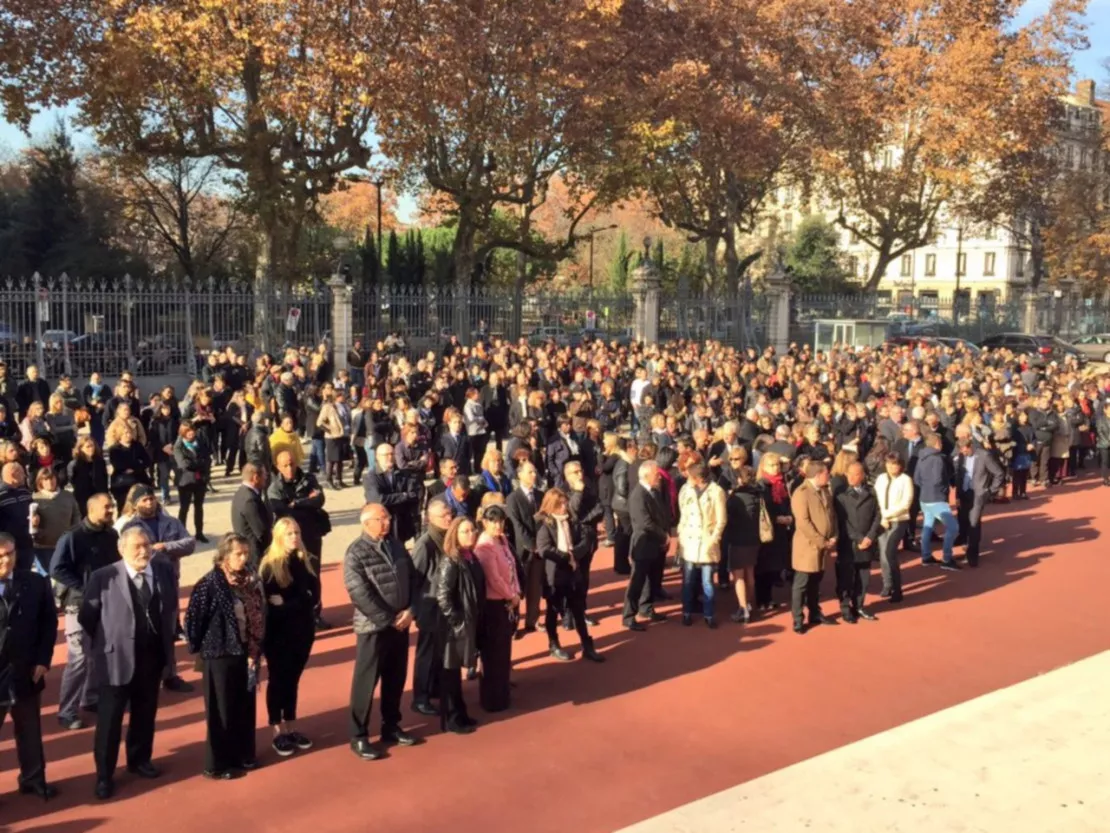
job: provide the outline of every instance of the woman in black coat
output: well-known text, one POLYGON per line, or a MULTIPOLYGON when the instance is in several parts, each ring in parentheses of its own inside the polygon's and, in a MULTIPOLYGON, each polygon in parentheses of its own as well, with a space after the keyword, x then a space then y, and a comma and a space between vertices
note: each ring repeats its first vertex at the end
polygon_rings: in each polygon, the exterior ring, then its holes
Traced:
POLYGON ((759 472, 757 480, 763 504, 767 511, 774 531, 773 538, 770 542, 761 542, 755 567, 755 604, 759 609, 767 611, 773 609, 773 586, 784 570, 789 568, 791 561, 793 522, 789 488, 781 471, 781 458, 775 452, 765 452, 760 459, 759 472))
POLYGON ((614 519, 614 572, 619 575, 630 575, 631 571, 630 550, 631 538, 631 521, 628 504, 628 499, 632 486, 631 462, 635 457, 635 449, 630 450, 626 438, 617 438, 615 446, 618 458, 613 467, 613 494, 611 500, 611 506, 614 519))
POLYGON ((755 572, 760 550, 759 521, 762 498, 761 490, 754 483, 755 474, 751 467, 743 465, 736 472, 735 488, 728 493, 726 504, 727 521, 723 536, 724 553, 738 602, 738 610, 731 616, 733 622, 744 623, 750 621, 755 590, 755 572))
POLYGON ((185 617, 185 631, 191 653, 201 655, 207 728, 204 776, 215 780, 231 780, 256 767, 255 744, 255 723, 258 668, 264 637, 265 607, 260 581, 249 567, 249 544, 241 537, 231 532, 221 540, 213 560, 214 568, 197 582, 191 594, 185 617))
POLYGON ((161 492, 163 505, 170 504, 170 495, 171 475, 175 468, 173 447, 178 437, 178 419, 174 417, 172 403, 162 402, 151 420, 148 432, 148 446, 157 477, 157 484, 161 492))
POLYGON ((478 535, 474 522, 469 517, 458 517, 452 523, 444 536, 444 551, 437 568, 433 588, 439 611, 437 644, 441 647, 440 713, 442 729, 458 734, 472 734, 477 723, 468 713, 462 694, 462 669, 471 667, 476 663, 478 652, 478 638, 482 608, 485 602, 485 583, 483 571, 474 553, 478 535))
POLYGON ((591 543, 577 519, 571 514, 568 495, 561 489, 553 488, 546 491, 537 514, 536 555, 544 561, 544 592, 546 603, 545 629, 548 637, 551 656, 561 661, 571 661, 572 655, 560 646, 558 628, 560 612, 565 610, 571 617, 582 644, 582 658, 601 663, 605 659, 595 650, 593 640, 588 633, 585 610, 585 589, 578 562, 590 554, 591 543))
POLYGON ((90 436, 86 436, 79 439, 74 451, 74 458, 68 465, 68 481, 72 488, 82 517, 87 515, 87 501, 92 495, 109 491, 109 477, 106 463, 100 448, 95 439, 90 436))
POLYGON ((614 471, 621 458, 616 444, 618 439, 615 434, 607 433, 603 436, 602 445, 602 456, 598 486, 598 498, 603 510, 604 523, 606 534, 605 546, 613 546, 616 535, 616 525, 612 505, 614 493, 614 471))
POLYGON ((264 649, 269 675, 266 697, 269 724, 274 732, 273 747, 278 756, 287 757, 312 747, 312 742, 295 728, 299 682, 312 650, 315 636, 316 609, 320 594, 320 583, 302 543, 300 530, 295 520, 287 517, 278 520, 273 527, 273 542, 261 559, 259 571, 267 604, 264 649))
POLYGON ((145 448, 137 442, 134 434, 128 426, 119 431, 119 441, 109 449, 109 460, 112 470, 110 485, 110 490, 117 503, 117 509, 122 510, 126 497, 132 486, 140 483, 149 484, 150 480, 149 476, 150 460, 145 448))
POLYGON ((190 504, 194 509, 194 522, 197 542, 206 543, 208 539, 203 535, 204 512, 203 508, 206 489, 206 477, 210 467, 210 453, 203 440, 189 422, 183 422, 179 427, 178 438, 173 447, 173 452, 177 473, 177 482, 179 501, 178 518, 182 525, 186 525, 190 504))

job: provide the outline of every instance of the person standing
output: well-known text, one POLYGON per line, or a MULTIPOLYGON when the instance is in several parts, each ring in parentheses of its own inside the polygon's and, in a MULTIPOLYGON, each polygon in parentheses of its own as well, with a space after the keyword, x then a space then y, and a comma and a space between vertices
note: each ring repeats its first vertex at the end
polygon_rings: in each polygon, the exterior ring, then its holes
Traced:
POLYGON ((959 526, 949 504, 949 493, 952 479, 950 461, 942 452, 942 440, 939 435, 933 434, 925 439, 925 446, 918 455, 916 471, 913 476, 923 513, 921 544, 922 565, 934 565, 938 562, 932 555, 932 540, 935 522, 940 521, 944 528, 942 569, 949 571, 959 570, 959 564, 954 560, 953 547, 959 532, 959 526))
POLYGON ((521 596, 517 562, 505 533, 507 516, 502 506, 494 505, 483 510, 481 521, 483 529, 474 550, 486 581, 486 591, 482 614, 482 629, 479 635, 479 650, 482 660, 482 675, 479 685, 479 702, 485 712, 498 712, 509 708, 511 691, 510 677, 512 644, 521 596))
POLYGON ((273 516, 263 493, 268 473, 256 465, 249 463, 243 466, 241 485, 233 496, 231 509, 233 532, 247 540, 250 549, 252 566, 257 567, 263 554, 268 548, 272 539, 273 516))
POLYGON ((16 569, 16 543, 10 535, 0 532, 0 729, 10 713, 12 718, 19 769, 19 793, 35 795, 49 801, 58 791, 47 782, 41 726, 41 694, 45 686, 45 678, 50 668, 57 631, 56 612, 48 579, 31 571, 16 569))
POLYGON ((680 490, 679 499, 678 549, 682 562, 682 601, 683 607, 682 622, 684 626, 691 626, 695 599, 695 587, 701 582, 703 616, 709 629, 716 628, 715 611, 715 589, 714 576, 721 557, 721 542, 727 522, 726 499, 723 489, 715 482, 709 479, 709 468, 700 459, 686 467, 687 481, 680 490))
POLYGON ((185 616, 185 630, 190 652, 201 656, 207 728, 203 776, 213 780, 232 780, 257 767, 255 751, 256 691, 264 635, 265 607, 260 579, 250 568, 248 543, 240 536, 230 532, 219 541, 211 570, 193 586, 185 616))
POLYGON ((877 500, 866 480, 866 472, 861 462, 856 461, 849 464, 847 471, 847 487, 838 493, 835 500, 839 532, 836 563, 837 595, 840 600, 843 620, 854 624, 861 618, 872 622, 878 618, 865 609, 866 594, 870 576, 870 565, 875 556, 880 528, 880 514, 877 500))
MULTIPOLYGON (((286 450, 277 455, 276 472, 266 490, 266 499, 272 517, 275 521, 288 517, 295 521, 299 530, 300 544, 308 555, 313 574, 320 576, 323 539, 331 530, 330 516, 324 508, 325 494, 315 475, 308 474, 296 466, 293 455, 286 450)), ((315 618, 317 630, 329 629, 330 625, 322 619, 322 599, 318 587, 317 598, 318 609, 315 618)))
POLYGON ((191 504, 194 514, 195 539, 201 543, 209 543, 203 533, 204 515, 204 502, 211 465, 210 449, 198 435, 196 428, 190 422, 182 422, 173 450, 179 499, 178 520, 185 526, 191 504))
POLYGON ((1097 417, 1095 423, 1095 441, 1099 462, 1101 481, 1104 486, 1110 486, 1110 400, 1102 404, 1102 411, 1097 417))
POLYGON ((85 513, 90 498, 95 495, 109 492, 110 481, 106 462, 97 441, 91 436, 78 437, 74 453, 74 459, 68 464, 68 482, 72 488, 80 510, 85 513))
POLYGON ((536 630, 543 593, 544 565, 536 550, 536 537, 537 527, 536 516, 542 497, 535 488, 538 472, 534 464, 526 461, 520 464, 517 470, 519 485, 507 498, 505 510, 512 528, 514 541, 525 572, 524 580, 525 612, 523 626, 517 635, 518 639, 536 630))
MULTIPOLYGON (((603 511, 594 488, 587 480, 584 473, 584 464, 579 461, 572 461, 565 464, 564 477, 571 515, 580 526, 585 550, 577 565, 578 578, 577 585, 582 598, 582 609, 587 610, 592 560, 598 549, 597 526, 603 518, 603 511)), ((568 609, 563 611, 563 625, 565 630, 575 630, 573 618, 568 609)), ((598 620, 586 613, 586 623, 590 626, 598 626, 598 620)))
POLYGON ((153 553, 150 537, 141 527, 131 527, 120 537, 121 562, 94 571, 86 588, 78 619, 84 630, 92 637, 96 677, 100 683, 94 749, 96 768, 95 796, 102 801, 112 797, 124 712, 130 712, 126 742, 127 770, 143 778, 157 778, 161 772, 151 763, 159 690, 165 663, 172 655, 176 626, 175 604, 169 601, 175 590, 172 569, 164 561, 152 561, 153 553))
POLYGON ((669 541, 669 514, 656 495, 661 478, 658 465, 651 459, 640 464, 637 473, 639 483, 632 491, 628 499, 629 514, 632 531, 630 549, 632 569, 622 614, 624 628, 635 631, 644 631, 644 627, 636 618, 638 614, 654 622, 664 621, 666 617, 654 611, 654 600, 661 596, 661 570, 657 569, 658 562, 665 559, 669 541))
POLYGON ((90 659, 92 648, 91 638, 80 625, 78 618, 85 588, 92 574, 101 568, 119 561, 118 534, 113 525, 114 501, 109 493, 103 492, 89 498, 86 516, 82 522, 59 539, 50 563, 50 575, 56 586, 55 596, 64 612, 64 626, 67 648, 67 656, 60 685, 58 713, 59 724, 68 730, 84 729, 78 710, 95 711, 97 707, 98 686, 90 659))
MULTIPOLYGON (((730 620, 741 624, 749 622, 752 616, 752 607, 755 597, 755 568, 760 548, 759 521, 762 502, 761 493, 754 483, 755 472, 750 466, 742 465, 735 471, 735 484, 726 499, 726 514, 727 518, 723 541, 727 549, 728 570, 735 590, 738 607, 730 620)), ((737 452, 743 454, 743 448, 730 452, 729 463, 737 452)))
POLYGON ((975 448, 969 439, 958 442, 955 478, 958 504, 958 517, 960 529, 966 532, 967 538, 966 557, 969 567, 976 568, 979 561, 982 527, 982 515, 987 503, 1004 486, 1004 472, 994 457, 984 450, 975 448))
POLYGON ((455 515, 444 498, 440 497, 429 501, 426 511, 427 528, 414 545, 411 555, 415 572, 415 622, 418 629, 413 680, 413 711, 428 716, 437 716, 440 710, 430 702, 440 696, 439 658, 437 654, 437 635, 439 628, 439 609, 434 593, 434 581, 443 552, 445 535, 455 515))
POLYGON ((401 699, 407 674, 409 629, 413 618, 411 607, 414 598, 415 572, 411 559, 397 539, 390 537, 390 514, 382 504, 368 503, 360 513, 361 534, 346 550, 343 565, 344 583, 354 605, 353 629, 356 635, 356 654, 353 672, 350 714, 351 750, 362 760, 376 760, 383 756, 381 750, 369 741, 369 728, 374 690, 381 681, 382 743, 409 746, 417 744, 417 738, 401 729, 401 699))
POLYGON ((0 469, 0 531, 9 534, 15 542, 17 562, 17 569, 24 570, 33 569, 35 565, 35 553, 31 529, 34 521, 31 510, 33 496, 26 486, 26 470, 19 462, 6 462, 0 469))
POLYGON ((819 600, 820 584, 823 577, 826 561, 837 545, 838 533, 837 519, 828 485, 830 472, 824 463, 809 460, 804 471, 806 479, 795 491, 791 499, 791 507, 795 528, 792 547, 792 565, 794 572, 792 588, 792 610, 795 632, 803 635, 806 631, 804 615, 808 609, 808 625, 834 623, 821 612, 819 600))
POLYGON ((881 531, 878 542, 882 579, 881 598, 887 598, 892 603, 899 603, 903 598, 901 573, 898 546, 903 539, 913 500, 913 482, 905 473, 902 458, 894 452, 888 454, 884 462, 885 471, 875 481, 875 492, 879 503, 881 531))
POLYGON ((476 664, 481 613, 486 593, 484 573, 473 552, 478 537, 474 522, 469 517, 457 517, 448 529, 444 541, 444 557, 440 559, 434 583, 434 592, 440 612, 439 628, 441 691, 440 716, 443 730, 458 734, 472 734, 477 723, 468 713, 462 691, 462 667, 471 668, 476 664))

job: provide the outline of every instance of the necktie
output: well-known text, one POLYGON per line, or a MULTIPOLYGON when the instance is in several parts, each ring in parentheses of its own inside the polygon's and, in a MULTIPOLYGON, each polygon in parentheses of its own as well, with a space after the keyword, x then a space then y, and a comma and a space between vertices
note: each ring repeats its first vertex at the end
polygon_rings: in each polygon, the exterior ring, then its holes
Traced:
POLYGON ((135 576, 134 582, 137 589, 140 600, 143 606, 144 610, 149 610, 152 598, 152 592, 146 579, 145 574, 140 573, 135 576))
POLYGON ((10 582, 6 579, 0 581, 0 599, 6 599, 8 594, 9 586, 10 582))

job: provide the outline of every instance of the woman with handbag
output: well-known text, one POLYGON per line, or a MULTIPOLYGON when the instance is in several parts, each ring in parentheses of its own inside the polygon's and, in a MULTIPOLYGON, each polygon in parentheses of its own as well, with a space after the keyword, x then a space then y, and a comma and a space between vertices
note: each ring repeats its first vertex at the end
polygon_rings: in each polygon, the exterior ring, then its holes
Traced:
MULTIPOLYGON (((521 599, 521 592, 517 562, 505 533, 507 516, 502 506, 494 504, 485 508, 481 514, 482 532, 474 549, 474 553, 482 568, 486 583, 486 596, 482 613, 482 626, 479 636, 479 651, 482 661, 482 675, 479 685, 479 703, 486 712, 502 711, 510 707, 510 677, 512 644, 518 618, 517 612, 521 599)), ((488 493, 486 497, 494 497, 497 493, 488 493)))
POLYGON ((791 562, 793 517, 789 490, 782 469, 782 460, 777 453, 769 451, 763 453, 760 459, 757 482, 761 495, 759 528, 760 532, 760 546, 755 567, 755 604, 760 610, 769 611, 774 608, 773 591, 776 581, 791 562))
POLYGON ((345 488, 342 479, 343 455, 347 434, 337 409, 335 389, 329 382, 321 388, 321 406, 316 421, 316 427, 322 432, 325 446, 326 480, 329 487, 333 489, 345 488))
MULTIPOLYGON (((749 622, 752 617, 752 602, 755 597, 755 571, 761 544, 761 517, 766 517, 760 492, 754 482, 755 476, 752 468, 742 464, 735 472, 735 486, 728 494, 726 504, 727 521, 723 541, 726 547, 728 567, 739 607, 731 617, 732 621, 741 624, 749 622)), ((766 531, 773 537, 773 528, 766 531)))
POLYGON ((256 694, 259 662, 264 638, 265 606, 261 583, 249 566, 249 548, 247 540, 230 532, 220 542, 213 560, 213 569, 199 580, 193 589, 185 615, 185 631, 191 653, 201 655, 207 728, 204 776, 214 780, 232 780, 257 767, 255 748, 256 694))

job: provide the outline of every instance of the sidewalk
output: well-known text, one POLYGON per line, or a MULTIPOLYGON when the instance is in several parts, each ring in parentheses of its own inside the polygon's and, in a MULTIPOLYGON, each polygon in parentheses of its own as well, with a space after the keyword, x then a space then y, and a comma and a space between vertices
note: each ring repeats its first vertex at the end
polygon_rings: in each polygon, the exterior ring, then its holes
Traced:
MULTIPOLYGON (((1110 656, 1110 651, 924 718, 711 796, 625 829, 622 833, 731 833, 736 830, 763 833, 1031 833, 1105 833, 1110 830, 1110 698, 1110 656)), ((815 692, 826 699, 818 707, 836 715, 835 698, 815 692)), ((866 696, 866 689, 846 696, 866 696)))

